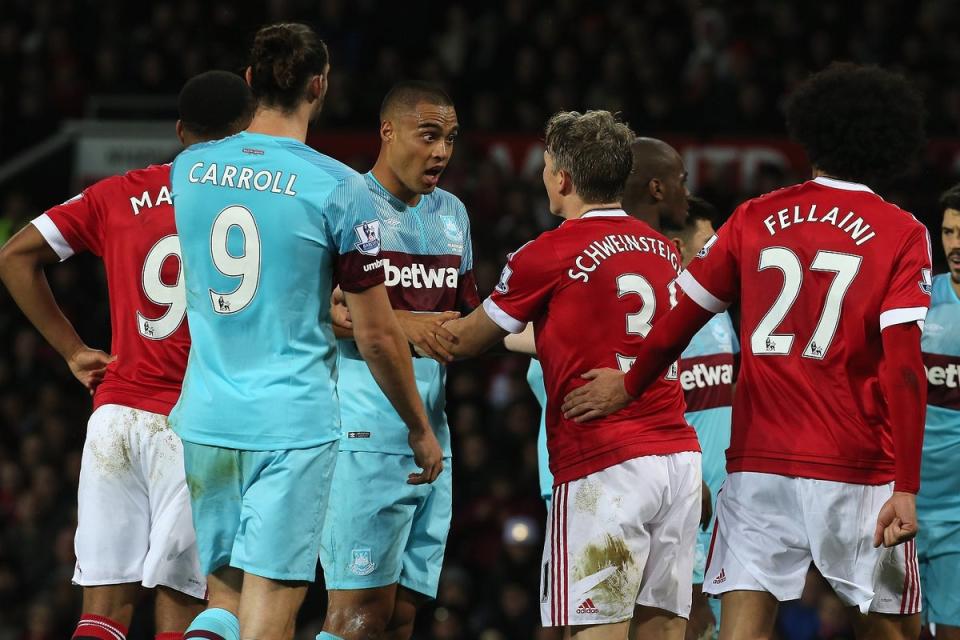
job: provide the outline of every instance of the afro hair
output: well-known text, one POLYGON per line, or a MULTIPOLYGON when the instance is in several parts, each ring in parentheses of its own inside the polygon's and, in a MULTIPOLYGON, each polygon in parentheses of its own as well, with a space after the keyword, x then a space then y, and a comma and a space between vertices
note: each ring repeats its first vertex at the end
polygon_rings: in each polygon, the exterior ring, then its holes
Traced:
POLYGON ((798 87, 788 99, 786 106, 787 126, 791 136, 804 147, 813 166, 835 178, 870 184, 887 182, 906 172, 918 156, 925 142, 923 101, 916 89, 901 75, 873 66, 864 66, 847 63, 835 63, 826 69, 811 76, 798 87))

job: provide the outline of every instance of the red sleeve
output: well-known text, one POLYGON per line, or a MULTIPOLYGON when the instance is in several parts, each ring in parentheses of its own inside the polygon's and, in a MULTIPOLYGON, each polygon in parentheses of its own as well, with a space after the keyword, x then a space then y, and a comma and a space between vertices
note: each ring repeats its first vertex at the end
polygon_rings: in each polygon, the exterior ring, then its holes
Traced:
POLYGON ((927 395, 926 375, 921 355, 921 329, 915 322, 893 324, 881 332, 884 354, 879 373, 881 387, 888 408, 892 430, 895 464, 895 491, 918 493, 920 482, 920 473, 927 395))
POLYGON ((101 257, 103 250, 104 209, 101 205, 101 193, 104 189, 104 181, 90 187, 81 193, 65 202, 50 209, 32 222, 63 261, 75 253, 89 251, 101 257))
POLYGON ((748 204, 744 203, 736 210, 731 217, 704 246, 677 281, 686 294, 702 307, 714 313, 722 312, 739 297, 740 278, 739 269, 739 259, 741 239, 742 218, 748 204))
POLYGON ((883 301, 881 305, 880 326, 881 330, 895 324, 916 322, 924 319, 930 303, 932 286, 931 271, 932 264, 930 238, 926 228, 918 223, 914 229, 908 234, 897 252, 890 282, 886 289, 883 301))
POLYGON ((556 285, 558 260, 548 237, 543 236, 526 244, 508 257, 508 261, 502 272, 500 280, 492 294, 483 303, 484 310, 491 319, 504 330, 513 333, 521 332, 527 323, 532 321, 540 315, 556 285))

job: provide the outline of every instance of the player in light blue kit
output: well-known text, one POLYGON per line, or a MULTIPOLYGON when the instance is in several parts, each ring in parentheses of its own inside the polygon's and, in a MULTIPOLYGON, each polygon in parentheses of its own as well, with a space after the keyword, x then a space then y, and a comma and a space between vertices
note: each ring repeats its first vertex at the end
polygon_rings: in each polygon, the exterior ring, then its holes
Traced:
MULTIPOLYGON (((679 377, 687 406, 686 419, 695 429, 701 446, 703 479, 710 492, 709 502, 705 499, 703 508, 710 510, 726 477, 726 451, 730 442, 733 392, 739 351, 739 343, 729 314, 725 312, 716 315, 697 333, 682 354, 679 364, 679 377)), ((664 224, 663 233, 675 243, 685 266, 691 261, 715 233, 713 223, 717 214, 713 206, 700 198, 690 197, 687 219, 682 227, 676 229, 669 223, 664 224)), ((708 603, 717 624, 720 617, 720 603, 718 599, 708 598, 702 593, 702 584, 713 531, 713 521, 708 517, 708 525, 699 532, 696 546, 693 583, 695 601, 708 603)))
POLYGON ((209 575, 209 606, 188 629, 185 638, 290 638, 307 583, 314 578, 324 516, 340 433, 335 364, 337 353, 328 312, 334 277, 345 292, 359 346, 374 375, 403 418, 414 453, 406 470, 419 484, 434 481, 442 468, 441 452, 416 391, 406 340, 390 309, 379 263, 381 245, 376 213, 363 178, 348 167, 304 145, 309 122, 319 114, 326 91, 329 67, 326 47, 307 26, 295 24, 265 26, 256 35, 246 76, 258 105, 249 130, 214 143, 194 145, 177 157, 172 170, 173 197, 185 280, 188 318, 193 340, 181 396, 169 419, 184 443, 184 460, 202 569, 209 575))
POLYGON ((917 497, 917 511, 920 524, 917 543, 926 621, 936 625, 936 640, 960 640, 960 592, 957 587, 960 573, 960 474, 956 471, 960 456, 960 184, 942 194, 940 205, 943 212, 941 234, 949 271, 933 278, 932 297, 922 336, 922 348, 928 383, 927 411, 921 472, 921 487, 917 497))
MULTIPOLYGON (((452 478, 449 471, 431 485, 407 485, 407 473, 414 463, 403 420, 373 381, 368 360, 360 353, 347 324, 336 331, 340 340, 338 392, 341 400, 342 432, 320 555, 330 602, 323 631, 348 640, 374 638, 406 639, 411 635, 418 606, 436 595, 452 510, 452 478)), ((446 468, 450 467, 450 435, 445 412, 446 362, 452 359, 436 339, 436 333, 452 338, 440 324, 480 305, 473 273, 470 225, 465 206, 453 195, 436 187, 440 176, 450 159, 459 125, 453 104, 446 92, 425 83, 404 82, 393 87, 383 100, 380 115, 381 150, 373 170, 364 176, 374 200, 381 237, 380 261, 384 267, 390 300, 410 343, 427 356, 415 359, 414 368, 418 388, 433 429, 441 445, 446 468)))

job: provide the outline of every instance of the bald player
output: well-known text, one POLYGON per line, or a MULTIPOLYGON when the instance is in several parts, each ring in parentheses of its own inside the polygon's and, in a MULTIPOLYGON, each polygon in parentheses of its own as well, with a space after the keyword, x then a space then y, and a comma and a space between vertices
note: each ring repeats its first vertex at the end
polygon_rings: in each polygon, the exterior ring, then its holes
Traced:
POLYGON ((665 227, 680 228, 684 225, 688 210, 687 172, 680 154, 670 145, 658 138, 638 137, 632 145, 633 165, 623 198, 624 209, 631 215, 645 222, 658 231, 665 227))

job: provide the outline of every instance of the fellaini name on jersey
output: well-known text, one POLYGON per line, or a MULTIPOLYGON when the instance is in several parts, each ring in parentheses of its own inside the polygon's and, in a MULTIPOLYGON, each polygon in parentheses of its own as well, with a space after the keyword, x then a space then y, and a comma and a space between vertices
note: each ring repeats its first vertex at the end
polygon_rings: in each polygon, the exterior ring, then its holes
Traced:
POLYGON ((197 162, 190 169, 188 177, 189 182, 200 184, 212 184, 216 186, 273 193, 292 197, 297 195, 294 186, 298 174, 285 175, 283 171, 276 171, 264 170, 256 171, 249 167, 239 167, 232 165, 224 165, 221 169, 215 162, 204 168, 205 162, 197 162), (286 177, 286 183, 284 187, 279 187, 286 177))
POLYGON ((452 267, 428 268, 424 265, 419 263, 398 267, 391 264, 389 259, 383 258, 364 266, 364 272, 373 270, 382 266, 385 271, 385 285, 391 287, 399 285, 406 288, 438 288, 442 287, 457 288, 459 274, 457 269, 452 267))
POLYGON ((801 211, 800 205, 794 205, 792 209, 785 208, 765 218, 763 222, 771 236, 791 226, 804 223, 821 223, 830 224, 840 229, 851 236, 857 246, 860 246, 872 239, 876 234, 868 223, 851 211, 847 212, 840 220, 840 208, 835 206, 818 218, 817 213, 817 204, 812 204, 807 212, 801 211))
POLYGON ((574 261, 578 271, 570 268, 567 275, 572 279, 580 279, 585 283, 589 282, 590 273, 597 269, 603 261, 613 255, 630 251, 637 251, 657 255, 669 261, 675 270, 679 273, 679 258, 675 252, 669 250, 669 245, 661 239, 625 234, 612 234, 591 243, 574 261))
POLYGON ((155 198, 147 191, 143 192, 140 197, 132 196, 129 198, 134 216, 139 215, 141 209, 148 209, 163 204, 172 205, 172 198, 168 187, 164 184, 160 189, 155 198))

